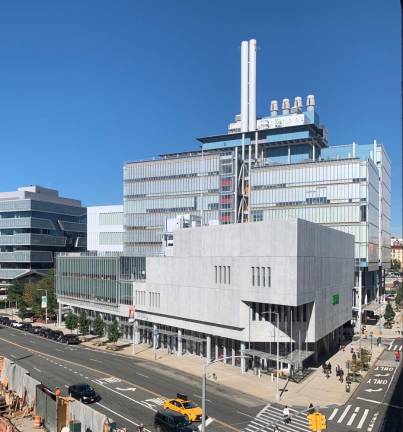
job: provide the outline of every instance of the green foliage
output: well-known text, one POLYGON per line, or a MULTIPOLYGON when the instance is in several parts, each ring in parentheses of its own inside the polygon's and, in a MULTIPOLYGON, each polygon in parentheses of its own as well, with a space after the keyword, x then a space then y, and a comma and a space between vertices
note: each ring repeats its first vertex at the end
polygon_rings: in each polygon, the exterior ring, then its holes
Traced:
POLYGON ((104 333, 104 329, 105 325, 102 319, 98 316, 93 322, 93 331, 97 337, 102 337, 104 333))
POLYGON ((385 312, 384 314, 384 318, 386 322, 391 323, 393 320, 395 316, 395 313, 389 301, 386 306, 385 312))
POLYGON ((11 303, 14 307, 16 303, 19 304, 22 302, 22 298, 24 290, 24 284, 21 282, 17 280, 18 281, 14 281, 12 285, 8 288, 7 293, 7 301, 11 303))
POLYGON ((24 320, 27 316, 27 309, 24 303, 21 302, 20 305, 18 312, 18 315, 21 320, 24 320))
POLYGON ((400 271, 401 267, 401 262, 397 259, 393 259, 395 260, 391 260, 391 270, 395 270, 400 271))
POLYGON ((78 324, 78 319, 77 315, 76 315, 70 311, 65 319, 65 327, 71 331, 77 328, 78 324))
POLYGON ((117 321, 115 320, 114 320, 111 325, 108 326, 108 338, 109 342, 111 342, 116 343, 120 336, 121 335, 119 325, 117 321))
POLYGON ((399 306, 403 304, 403 284, 401 281, 397 290, 395 302, 397 306, 398 305, 399 306))
POLYGON ((79 316, 78 323, 79 330, 81 334, 85 335, 88 334, 89 330, 89 324, 90 322, 85 312, 81 312, 79 316))

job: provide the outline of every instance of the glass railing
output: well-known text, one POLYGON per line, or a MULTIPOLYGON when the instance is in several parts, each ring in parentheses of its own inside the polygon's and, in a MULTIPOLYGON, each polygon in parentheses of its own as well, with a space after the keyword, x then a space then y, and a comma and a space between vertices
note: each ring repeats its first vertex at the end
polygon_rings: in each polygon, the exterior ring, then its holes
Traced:
POLYGON ((15 251, 13 252, 0 252, 0 262, 53 262, 53 256, 52 252, 48 251, 15 251))
POLYGON ((26 217, 22 217, 20 218, 4 218, 0 219, 0 228, 37 228, 53 230, 56 229, 52 221, 47 219, 36 218, 26 217))
POLYGON ((53 246, 57 246, 64 247, 66 244, 66 238, 64 237, 41 234, 19 233, 20 234, 8 235, 0 235, 0 245, 36 245, 53 246))

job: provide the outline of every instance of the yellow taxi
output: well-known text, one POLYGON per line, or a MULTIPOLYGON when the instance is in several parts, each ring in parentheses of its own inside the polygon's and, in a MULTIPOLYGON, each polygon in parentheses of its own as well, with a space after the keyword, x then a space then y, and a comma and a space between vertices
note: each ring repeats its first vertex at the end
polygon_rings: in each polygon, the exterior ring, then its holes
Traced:
POLYGON ((176 399, 169 399, 164 402, 163 408, 178 412, 182 414, 187 416, 190 421, 201 421, 202 411, 200 407, 192 401, 185 395, 178 393, 176 399))

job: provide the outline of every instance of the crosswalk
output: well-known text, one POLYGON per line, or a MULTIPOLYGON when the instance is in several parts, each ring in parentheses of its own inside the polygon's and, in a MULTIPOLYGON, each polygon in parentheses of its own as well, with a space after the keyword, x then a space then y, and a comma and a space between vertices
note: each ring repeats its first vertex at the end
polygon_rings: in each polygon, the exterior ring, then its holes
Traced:
POLYGON ((392 341, 388 348, 389 351, 402 351, 402 345, 400 341, 400 343, 396 343, 396 341, 392 341))
POLYGON ((310 431, 305 413, 298 415, 296 410, 290 408, 290 412, 292 420, 291 423, 285 424, 283 421, 283 411, 282 409, 269 404, 262 409, 256 416, 243 430, 247 432, 256 432, 260 431, 265 432, 271 432, 274 430, 274 426, 277 424, 281 432, 306 432, 310 431))
POLYGON ((328 422, 332 422, 336 424, 340 424, 348 426, 358 430, 362 429, 365 423, 370 421, 369 413, 370 409, 360 407, 360 406, 347 405, 342 407, 334 408, 329 417, 327 418, 328 422))

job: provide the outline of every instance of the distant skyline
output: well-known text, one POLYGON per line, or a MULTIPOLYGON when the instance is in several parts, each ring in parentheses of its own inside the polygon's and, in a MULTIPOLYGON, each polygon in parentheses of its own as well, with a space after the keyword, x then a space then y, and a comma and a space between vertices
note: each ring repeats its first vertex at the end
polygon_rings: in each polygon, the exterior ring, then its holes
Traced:
POLYGON ((292 0, 280 2, 257 0, 248 1, 122 0, 115 2, 101 0, 21 2, 0 3, 0 141, 1 155, 0 190, 5 191, 32 184, 58 189, 61 195, 82 200, 85 205, 122 204, 122 170, 124 161, 152 158, 160 154, 198 149, 197 137, 227 132, 227 126, 240 111, 240 41, 246 39, 257 38, 257 114, 265 116, 271 99, 282 99, 315 94, 319 116, 329 130, 329 144, 370 143, 375 139, 384 145, 392 161, 392 234, 402 237, 402 166, 400 1, 344 0, 333 2, 292 0))

